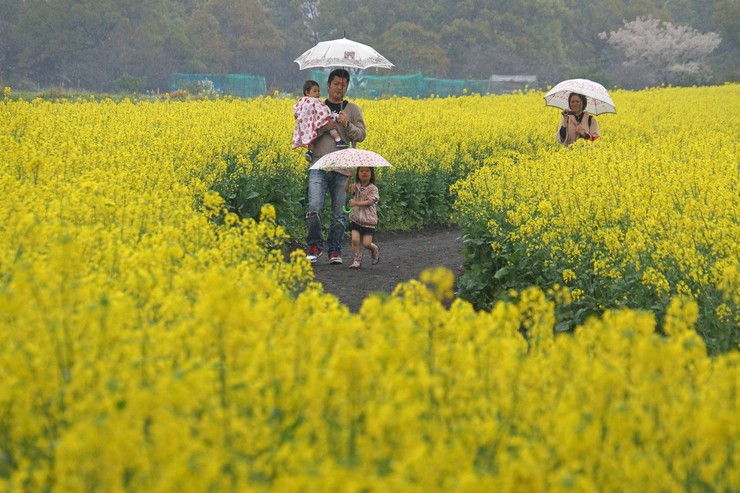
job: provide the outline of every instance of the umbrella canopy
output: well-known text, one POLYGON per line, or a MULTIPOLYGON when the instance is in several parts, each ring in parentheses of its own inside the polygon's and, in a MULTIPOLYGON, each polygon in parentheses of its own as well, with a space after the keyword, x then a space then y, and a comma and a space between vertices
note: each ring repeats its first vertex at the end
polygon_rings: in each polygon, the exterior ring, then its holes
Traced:
POLYGON ((339 67, 365 69, 373 67, 377 67, 390 69, 395 65, 369 46, 344 38, 334 40, 321 42, 301 55, 294 61, 299 64, 299 69, 339 67))
POLYGON ((595 115, 606 113, 616 113, 615 107, 607 91, 602 85, 587 79, 570 79, 559 83, 550 90, 545 96, 546 106, 550 106, 565 110, 569 109, 568 96, 573 92, 586 96, 587 100, 587 106, 583 110, 595 115))
POLYGON ((348 149, 339 150, 323 156, 315 163, 309 169, 318 169, 328 171, 342 169, 348 169, 362 167, 389 167, 392 165, 384 158, 375 152, 353 148, 346 148, 348 149))

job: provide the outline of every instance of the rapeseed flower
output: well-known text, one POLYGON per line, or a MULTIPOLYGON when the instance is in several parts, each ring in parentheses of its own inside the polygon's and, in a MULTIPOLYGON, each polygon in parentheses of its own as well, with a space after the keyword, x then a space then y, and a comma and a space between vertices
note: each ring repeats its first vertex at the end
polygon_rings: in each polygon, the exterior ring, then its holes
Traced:
MULTIPOLYGON (((551 131, 533 122, 547 118, 539 95, 362 102, 371 130, 366 145, 395 160, 388 181, 445 173, 456 179, 457 214, 473 217, 498 245, 485 253, 530 259, 546 287, 506 288, 509 300, 496 299, 486 311, 451 295, 455 277, 439 268, 399 286, 391 296, 373 295, 353 314, 313 280, 311 266, 301 251, 284 252, 288 237, 283 206, 261 203, 251 216, 229 208, 228 194, 212 191, 224 175, 279 176, 281 185, 305 176, 305 161, 287 148, 291 101, 277 98, 146 103, 9 101, 0 106, 2 160, 0 182, 0 457, 0 489, 74 491, 272 490, 489 491, 493 488, 531 491, 733 489, 740 481, 740 460, 737 387, 740 359, 736 351, 711 357, 697 331, 708 306, 719 321, 738 324, 737 243, 733 217, 736 146, 659 119, 650 146, 636 146, 642 119, 657 100, 684 99, 688 109, 698 89, 668 89, 647 94, 614 93, 631 108, 622 121, 600 119, 604 135, 599 143, 563 151, 552 143, 551 131), (554 336, 556 322, 569 297, 573 303, 599 301, 606 311, 588 310, 573 332, 554 336), (665 316, 618 306, 637 287, 666 300, 665 316), (495 110, 513 124, 511 130, 478 115, 495 110), (409 123, 424 129, 418 135, 398 130, 409 123), (460 124, 475 128, 470 137, 458 135, 460 124), (389 117, 391 108, 409 116, 407 121, 389 117)), ((703 96, 737 88, 704 88, 703 96)))

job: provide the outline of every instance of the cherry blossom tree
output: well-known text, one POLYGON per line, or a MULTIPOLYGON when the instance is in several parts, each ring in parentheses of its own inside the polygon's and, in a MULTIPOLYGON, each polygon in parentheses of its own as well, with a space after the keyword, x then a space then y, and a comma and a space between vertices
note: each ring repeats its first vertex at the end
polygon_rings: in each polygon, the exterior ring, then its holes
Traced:
POLYGON ((629 75, 636 77, 649 84, 679 84, 683 82, 692 82, 705 83, 711 78, 711 71, 705 64, 707 56, 720 45, 721 39, 718 34, 711 32, 703 34, 689 26, 677 25, 647 16, 638 18, 629 22, 625 21, 623 27, 610 33, 602 32, 599 36, 605 40, 623 56, 622 66, 633 71, 629 75))

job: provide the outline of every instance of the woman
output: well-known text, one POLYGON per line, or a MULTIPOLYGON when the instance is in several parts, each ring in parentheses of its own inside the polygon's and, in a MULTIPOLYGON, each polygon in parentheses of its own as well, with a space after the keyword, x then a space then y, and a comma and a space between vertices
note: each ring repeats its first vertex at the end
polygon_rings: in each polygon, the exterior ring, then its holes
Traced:
POLYGON ((597 140, 600 136, 598 124, 593 116, 584 111, 587 104, 587 100, 585 96, 574 92, 569 95, 568 100, 570 110, 564 110, 562 113, 563 117, 561 120, 559 130, 556 136, 558 142, 566 147, 581 138, 591 140, 597 140))

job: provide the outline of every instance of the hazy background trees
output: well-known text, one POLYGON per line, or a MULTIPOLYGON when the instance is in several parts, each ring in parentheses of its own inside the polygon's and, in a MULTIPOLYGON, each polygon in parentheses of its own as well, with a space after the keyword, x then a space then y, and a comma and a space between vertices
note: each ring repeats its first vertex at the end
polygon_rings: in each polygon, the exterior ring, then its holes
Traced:
POLYGON ((171 72, 248 73, 265 76, 270 90, 296 91, 304 77, 292 60, 317 42, 344 36, 373 46, 396 64, 394 71, 380 70, 379 74, 397 75, 421 72, 426 76, 455 79, 486 79, 492 74, 536 75, 543 87, 568 77, 589 77, 605 84, 636 88, 656 84, 701 84, 740 80, 738 61, 740 41, 740 0, 651 0, 578 2, 574 0, 421 0, 414 2, 385 0, 0 0, 0 83, 22 89, 61 87, 99 91, 128 91, 165 90, 171 72))

